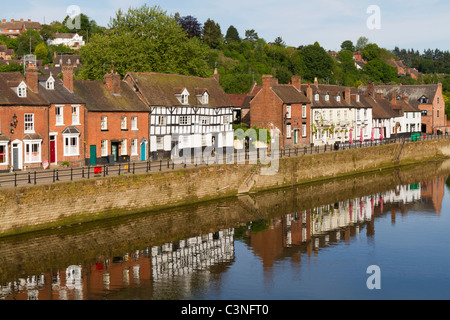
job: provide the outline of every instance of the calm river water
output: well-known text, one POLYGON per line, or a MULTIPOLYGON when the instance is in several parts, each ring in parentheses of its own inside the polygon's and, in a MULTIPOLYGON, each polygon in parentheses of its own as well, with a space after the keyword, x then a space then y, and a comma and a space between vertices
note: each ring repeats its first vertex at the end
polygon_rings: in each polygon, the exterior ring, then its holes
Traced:
POLYGON ((450 232, 449 162, 445 162, 374 175, 357 177, 308 186, 279 190, 157 213, 147 213, 115 220, 76 226, 0 240, 0 299, 11 300, 280 300, 349 299, 450 299, 450 232), (380 286, 371 290, 367 282, 380 286), (377 266, 376 272, 370 272, 369 266, 377 266))

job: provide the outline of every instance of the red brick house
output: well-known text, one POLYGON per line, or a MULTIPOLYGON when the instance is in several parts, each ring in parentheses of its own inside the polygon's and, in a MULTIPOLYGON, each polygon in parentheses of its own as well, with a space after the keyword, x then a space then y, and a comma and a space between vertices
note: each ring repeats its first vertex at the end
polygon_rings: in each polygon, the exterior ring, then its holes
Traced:
POLYGON ((30 29, 38 31, 41 29, 41 24, 38 22, 34 22, 29 19, 26 22, 24 19, 16 20, 12 19, 8 21, 4 18, 0 23, 0 35, 5 35, 11 38, 16 38, 21 34, 25 32, 30 29))
POLYGON ((73 92, 73 66, 63 66, 63 77, 62 81, 54 75, 39 75, 38 80, 39 90, 39 94, 49 102, 49 114, 48 118, 49 136, 49 163, 57 165, 66 162, 70 162, 72 166, 79 166, 84 164, 85 152, 84 144, 85 138, 85 124, 84 113, 85 105, 84 101, 73 92))
POLYGON ((95 165, 116 162, 147 160, 149 153, 149 121, 150 109, 143 103, 132 89, 123 81, 118 74, 110 73, 105 75, 105 81, 74 80, 74 91, 85 103, 84 115, 86 140, 85 149, 86 164, 95 165))
MULTIPOLYGON (((49 113, 49 106, 48 101, 38 94, 37 84, 30 87, 31 75, 34 77, 35 70, 29 70, 27 74, 27 79, 20 73, 0 73, 0 171, 21 170, 25 168, 40 167, 48 157, 49 142, 48 144, 49 129, 47 120, 49 113)), ((37 82, 37 72, 36 74, 36 84, 37 82)))
POLYGON ((262 87, 257 88, 253 88, 254 97, 250 100, 250 125, 271 130, 273 137, 276 130, 280 136, 280 148, 286 148, 300 146, 305 146, 310 144, 310 125, 311 101, 301 92, 301 78, 297 76, 292 77, 291 83, 287 85, 280 85, 277 79, 267 74, 263 79, 262 87))
POLYGON ((437 134, 449 132, 450 129, 447 125, 447 118, 445 112, 445 103, 442 88, 442 84, 433 84, 431 85, 391 85, 375 86, 375 90, 381 92, 387 99, 391 98, 393 94, 398 96, 405 97, 411 105, 417 108, 422 112, 421 121, 421 132, 429 134, 437 134))

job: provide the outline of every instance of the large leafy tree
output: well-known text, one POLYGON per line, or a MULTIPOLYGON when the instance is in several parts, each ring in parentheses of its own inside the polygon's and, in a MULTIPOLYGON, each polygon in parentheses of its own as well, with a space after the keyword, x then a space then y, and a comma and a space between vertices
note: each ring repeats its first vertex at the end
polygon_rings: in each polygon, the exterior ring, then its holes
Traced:
POLYGON ((220 25, 213 20, 209 19, 204 23, 202 31, 202 40, 212 48, 215 49, 220 46, 219 45, 223 43, 223 34, 222 34, 220 25))
POLYGON ((151 72, 172 73, 196 76, 209 76, 213 73, 208 67, 208 47, 196 38, 189 39, 175 18, 169 15, 158 6, 151 7, 144 5, 139 8, 131 8, 125 13, 120 9, 110 23, 110 30, 108 35, 96 34, 91 39, 91 43, 83 47, 80 51, 84 67, 80 70, 79 77, 86 79, 103 79, 104 73, 108 71, 112 63, 117 72, 123 76, 128 72, 151 72))
POLYGON ((236 42, 240 42, 241 40, 237 29, 232 25, 228 28, 225 38, 225 39, 227 42, 228 43, 236 42))
POLYGON ((184 31, 186 31, 188 37, 191 38, 196 37, 200 37, 202 33, 202 27, 201 25, 196 18, 190 15, 183 17, 180 18, 178 22, 181 26, 184 31))
POLYGON ((312 81, 317 77, 319 79, 332 79, 332 73, 333 61, 331 56, 317 43, 313 45, 309 45, 305 47, 301 50, 301 53, 305 67, 303 78, 312 81))

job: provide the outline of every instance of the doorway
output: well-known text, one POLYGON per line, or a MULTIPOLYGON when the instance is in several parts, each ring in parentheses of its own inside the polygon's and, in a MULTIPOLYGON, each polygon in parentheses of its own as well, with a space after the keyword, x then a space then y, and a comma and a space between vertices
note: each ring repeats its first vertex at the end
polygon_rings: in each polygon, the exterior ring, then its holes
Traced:
POLYGON ((50 162, 51 164, 55 164, 57 162, 56 149, 56 136, 52 135, 54 136, 50 136, 50 162))
POLYGON ((112 147, 111 145, 112 150, 112 154, 114 158, 114 162, 118 162, 118 158, 119 156, 118 152, 119 148, 119 142, 112 142, 112 147))

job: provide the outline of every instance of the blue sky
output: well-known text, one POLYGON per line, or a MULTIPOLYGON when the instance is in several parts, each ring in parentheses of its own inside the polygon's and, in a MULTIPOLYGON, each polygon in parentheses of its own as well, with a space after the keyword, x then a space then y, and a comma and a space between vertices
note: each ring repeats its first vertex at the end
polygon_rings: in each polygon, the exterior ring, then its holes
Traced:
POLYGON ((182 16, 193 15, 203 24, 209 17, 219 23, 224 34, 230 25, 236 26, 242 38, 247 29, 255 29, 260 37, 272 42, 279 35, 288 45, 295 46, 312 44, 317 40, 326 50, 338 50, 343 40, 351 40, 355 43, 360 36, 365 36, 382 47, 392 49, 396 46, 403 48, 412 48, 421 51, 428 48, 446 50, 450 50, 450 0, 333 0, 284 0, 280 1, 268 0, 209 0, 174 0, 154 1, 132 0, 77 0, 39 1, 23 0, 15 3, 8 2, 2 3, 0 19, 31 19, 42 23, 57 20, 61 21, 67 14, 67 8, 72 5, 77 5, 86 14, 100 25, 107 26, 109 20, 119 8, 126 10, 130 7, 138 7, 146 3, 150 6, 157 5, 170 14, 177 12, 182 16), (371 14, 366 11, 370 5, 377 5, 380 9, 380 29, 371 30, 366 26, 371 14))

